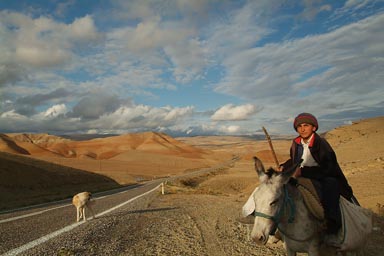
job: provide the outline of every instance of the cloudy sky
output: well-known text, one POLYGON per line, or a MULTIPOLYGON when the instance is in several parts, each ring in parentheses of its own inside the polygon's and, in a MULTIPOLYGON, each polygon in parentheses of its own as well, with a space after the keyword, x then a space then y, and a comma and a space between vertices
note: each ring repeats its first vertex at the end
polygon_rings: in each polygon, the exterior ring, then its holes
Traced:
POLYGON ((272 134, 294 134, 291 121, 300 112, 310 112, 319 119, 320 132, 363 118, 382 116, 384 111, 384 0, 356 0, 340 1, 304 0, 299 1, 267 0, 249 1, 227 0, 95 0, 91 1, 27 0, 0 0, 0 132, 45 132, 53 134, 88 133, 127 133, 145 131, 159 131, 174 135, 222 134, 239 135, 260 133, 262 125, 272 134))

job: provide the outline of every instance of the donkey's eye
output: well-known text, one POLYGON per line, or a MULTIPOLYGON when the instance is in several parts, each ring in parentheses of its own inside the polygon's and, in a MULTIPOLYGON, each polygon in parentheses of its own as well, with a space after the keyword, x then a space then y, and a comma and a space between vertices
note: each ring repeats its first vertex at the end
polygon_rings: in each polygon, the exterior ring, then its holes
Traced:
POLYGON ((270 203, 270 207, 271 206, 277 205, 276 204, 278 201, 278 199, 274 200, 274 201, 270 203))

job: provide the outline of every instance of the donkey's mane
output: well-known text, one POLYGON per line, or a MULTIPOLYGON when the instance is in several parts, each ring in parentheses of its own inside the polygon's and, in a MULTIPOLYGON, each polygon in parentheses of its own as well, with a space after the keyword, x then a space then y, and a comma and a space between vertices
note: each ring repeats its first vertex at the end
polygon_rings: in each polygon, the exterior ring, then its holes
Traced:
POLYGON ((265 173, 268 177, 269 178, 270 178, 275 175, 277 175, 280 173, 278 172, 274 169, 271 167, 269 168, 267 168, 269 169, 265 171, 265 173))

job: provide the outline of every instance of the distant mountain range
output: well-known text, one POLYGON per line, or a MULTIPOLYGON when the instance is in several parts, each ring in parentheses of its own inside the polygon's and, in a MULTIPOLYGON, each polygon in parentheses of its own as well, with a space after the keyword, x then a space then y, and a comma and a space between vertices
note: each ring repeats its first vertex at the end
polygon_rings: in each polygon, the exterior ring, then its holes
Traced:
POLYGON ((189 154, 195 155, 204 152, 202 150, 181 142, 163 133, 151 132, 146 132, 142 133, 136 133, 120 135, 77 135, 62 137, 46 134, 30 134, 22 133, 0 134, 0 151, 25 155, 42 156, 51 156, 71 158, 80 158, 109 159, 127 151, 137 150, 146 152, 182 155, 186 156, 189 154))

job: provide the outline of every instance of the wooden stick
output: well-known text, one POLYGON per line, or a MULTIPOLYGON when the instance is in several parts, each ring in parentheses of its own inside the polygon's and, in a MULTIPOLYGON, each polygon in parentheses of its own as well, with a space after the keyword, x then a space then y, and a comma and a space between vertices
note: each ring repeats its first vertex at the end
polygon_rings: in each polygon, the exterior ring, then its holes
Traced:
POLYGON ((275 162, 277 169, 281 168, 280 167, 275 151, 273 147, 271 139, 266 129, 264 128, 266 127, 262 127, 263 130, 265 134, 269 144, 271 150, 273 155, 273 158, 275 162))

